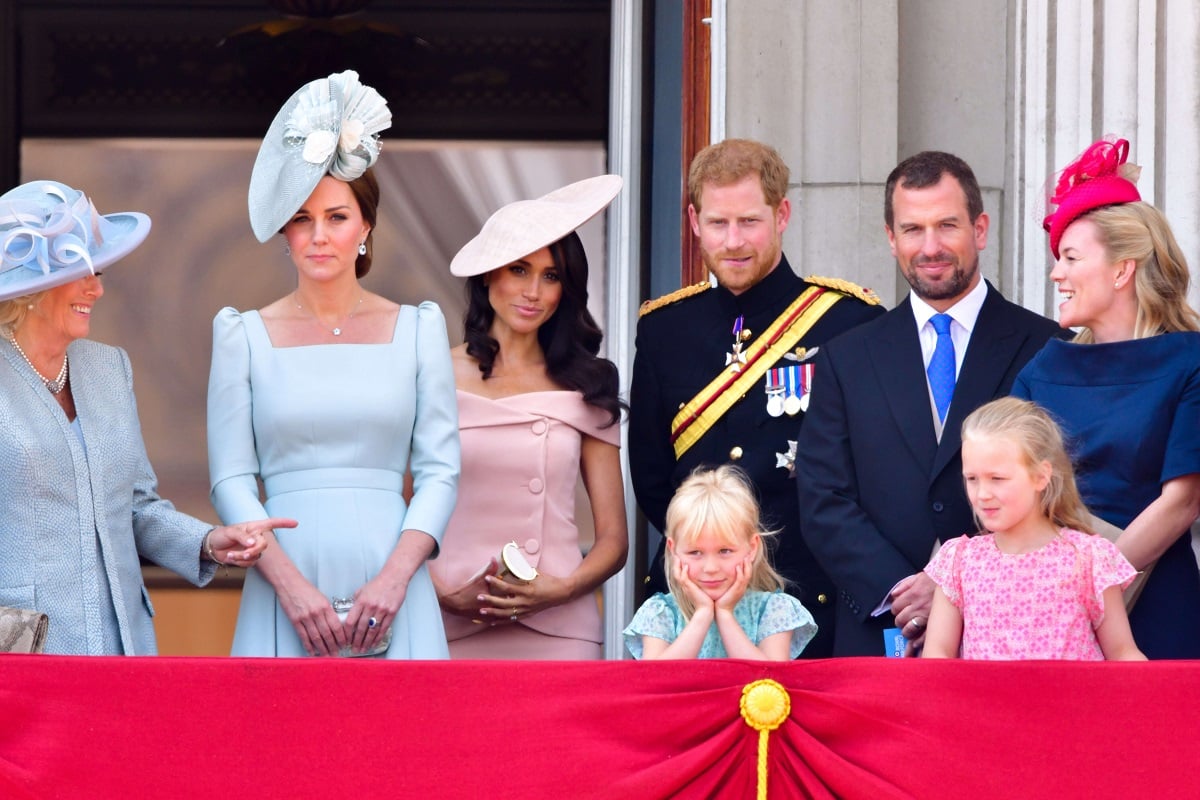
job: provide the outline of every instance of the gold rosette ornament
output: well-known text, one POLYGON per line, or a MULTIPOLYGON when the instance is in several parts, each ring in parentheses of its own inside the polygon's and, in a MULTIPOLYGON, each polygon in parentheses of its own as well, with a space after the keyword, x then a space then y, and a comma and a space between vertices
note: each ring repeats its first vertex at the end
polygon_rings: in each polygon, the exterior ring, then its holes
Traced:
POLYGON ((774 680, 763 679, 750 683, 744 687, 740 701, 740 713, 748 725, 759 732, 757 755, 757 797, 761 800, 767 800, 767 764, 769 733, 782 725, 791 712, 790 696, 783 686, 774 680))

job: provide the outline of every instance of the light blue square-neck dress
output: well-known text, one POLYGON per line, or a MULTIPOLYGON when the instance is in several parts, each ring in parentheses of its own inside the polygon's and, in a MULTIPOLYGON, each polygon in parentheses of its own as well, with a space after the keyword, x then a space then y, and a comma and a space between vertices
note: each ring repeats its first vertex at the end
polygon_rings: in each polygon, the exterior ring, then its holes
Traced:
MULTIPOLYGON (((224 309, 216 315, 208 403, 208 439, 213 505, 226 523, 274 516, 295 518, 300 527, 278 531, 279 544, 305 577, 327 596, 348 598, 380 570, 406 528, 423 531, 439 542, 455 503, 459 461, 455 391, 444 318, 434 303, 401 308, 392 341, 384 344, 329 344, 281 348, 272 345, 259 313, 224 309), (410 464, 415 485, 411 505, 402 496, 405 470, 410 464), (262 480, 266 501, 261 503, 257 478, 262 480)), ((246 577, 231 654, 239 656, 302 656, 306 654, 271 585, 252 568, 246 577)), ((448 652, 436 592, 424 565, 413 575, 395 621, 387 658, 447 658, 448 652)))

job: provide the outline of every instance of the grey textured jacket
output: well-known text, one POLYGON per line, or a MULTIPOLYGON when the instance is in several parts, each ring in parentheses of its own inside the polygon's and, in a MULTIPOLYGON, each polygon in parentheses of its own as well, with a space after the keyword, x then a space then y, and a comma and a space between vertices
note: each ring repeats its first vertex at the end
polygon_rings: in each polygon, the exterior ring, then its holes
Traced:
POLYGON ((77 340, 68 347, 70 378, 82 439, 36 374, 7 341, 0 339, 0 605, 37 609, 50 616, 46 653, 155 655, 156 651, 152 607, 142 579, 139 555, 177 573, 198 586, 210 581, 216 566, 200 559, 201 540, 211 526, 180 512, 157 495, 155 475, 146 454, 133 389, 130 362, 125 351, 86 340, 77 340))

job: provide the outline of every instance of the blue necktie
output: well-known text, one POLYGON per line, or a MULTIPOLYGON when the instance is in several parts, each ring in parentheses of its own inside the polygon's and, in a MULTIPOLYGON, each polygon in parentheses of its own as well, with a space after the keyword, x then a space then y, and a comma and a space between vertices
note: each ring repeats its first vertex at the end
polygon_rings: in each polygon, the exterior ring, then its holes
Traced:
POLYGON ((935 405, 940 421, 944 422, 953 395, 956 379, 956 367, 953 341, 950 334, 951 318, 948 314, 938 313, 929 319, 937 334, 936 346, 927 368, 927 374, 935 405))

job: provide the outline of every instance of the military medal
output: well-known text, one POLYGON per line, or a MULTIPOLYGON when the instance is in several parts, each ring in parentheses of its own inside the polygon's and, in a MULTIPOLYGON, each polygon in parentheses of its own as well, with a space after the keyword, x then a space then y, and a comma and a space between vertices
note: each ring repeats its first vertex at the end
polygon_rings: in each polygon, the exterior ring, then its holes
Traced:
POLYGON ((791 440, 787 440, 788 450, 782 453, 776 452, 777 459, 776 468, 786 468, 788 471, 788 477, 795 478, 795 463, 797 452, 797 441, 791 440))
POLYGON ((767 396, 766 411, 772 417, 780 417, 784 412, 784 401, 783 368, 774 368, 767 371, 765 391, 767 396))
POLYGON ((743 342, 745 337, 743 335, 744 317, 740 314, 736 319, 733 328, 733 332, 734 341, 731 352, 726 354, 725 364, 730 367, 732 372, 740 372, 742 365, 747 364, 747 356, 742 351, 743 342))
POLYGON ((784 411, 790 416, 794 416, 802 410, 800 395, 799 380, 799 370, 794 366, 790 366, 786 368, 786 380, 787 384, 786 397, 784 401, 784 411))
POLYGON ((811 363, 805 363, 800 366, 801 373, 800 392, 800 410, 806 412, 808 408, 810 400, 812 381, 815 365, 811 363))

